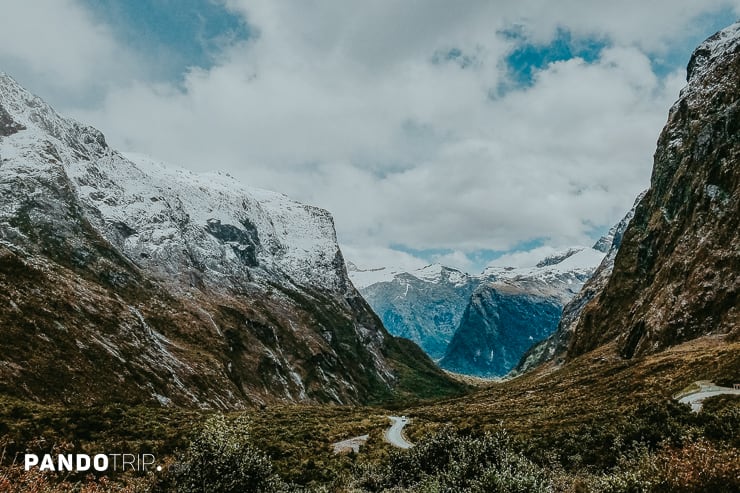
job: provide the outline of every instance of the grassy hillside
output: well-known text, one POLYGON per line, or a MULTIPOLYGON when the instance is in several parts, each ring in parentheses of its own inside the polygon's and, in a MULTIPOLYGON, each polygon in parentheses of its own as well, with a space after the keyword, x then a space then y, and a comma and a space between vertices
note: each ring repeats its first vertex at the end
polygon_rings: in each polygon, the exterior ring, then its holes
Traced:
MULTIPOLYGON (((469 485, 468 481, 501 473, 502 463, 474 455, 489 446, 509 450, 503 460, 534 485, 558 485, 559 491, 673 491, 659 488, 682 486, 676 491, 702 491, 692 476, 679 484, 663 477, 678 467, 709 481, 725 481, 734 470, 740 446, 740 399, 727 396, 709 400, 698 416, 670 398, 696 380, 713 380, 719 384, 732 384, 740 374, 740 343, 724 341, 722 337, 705 337, 639 360, 623 361, 608 347, 589 353, 561 369, 545 368, 513 380, 488 385, 470 395, 390 410, 382 407, 316 406, 269 406, 226 415, 227 427, 244 417, 247 424, 239 436, 248 437, 250 447, 264 455, 270 473, 281 485, 300 484, 318 491, 383 491, 389 482, 404 480, 408 491, 423 491, 431 485, 469 485), (383 431, 390 425, 386 415, 402 413, 412 417, 405 434, 419 446, 408 452, 397 452, 383 441, 383 431), (364 434, 371 436, 358 455, 334 455, 331 443, 364 434), (627 475, 644 486, 647 477, 662 478, 663 485, 633 490, 611 487, 624 482, 627 475), (421 460, 418 470, 405 479, 396 477, 399 466, 421 460)), ((167 467, 191 457, 193 435, 217 413, 173 408, 127 407, 114 405, 92 408, 46 406, 4 397, 0 402, 0 443, 4 451, 2 477, 16 481, 26 474, 12 465, 24 451, 44 452, 61 451, 153 453, 167 467)), ((113 475, 106 491, 121 491, 125 484, 143 491, 167 487, 163 473, 144 475, 113 475)), ((58 486, 62 478, 51 474, 34 479, 58 486)), ((66 476, 67 486, 87 484, 87 478, 66 476)))

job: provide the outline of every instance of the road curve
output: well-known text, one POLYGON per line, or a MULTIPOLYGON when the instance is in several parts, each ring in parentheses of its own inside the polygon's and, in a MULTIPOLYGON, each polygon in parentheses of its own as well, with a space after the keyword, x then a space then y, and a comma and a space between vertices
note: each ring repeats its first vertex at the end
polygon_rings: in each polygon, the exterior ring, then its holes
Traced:
POLYGON ((392 423, 391 427, 385 432, 384 436, 385 440, 389 442, 392 445, 399 448, 406 449, 411 448, 413 445, 402 436, 402 429, 410 420, 404 416, 403 417, 393 416, 388 416, 392 423))
POLYGON ((692 412, 698 413, 701 409, 703 404, 703 400, 709 397, 726 394, 740 395, 740 389, 735 389, 723 387, 714 387, 710 389, 692 393, 680 398, 678 402, 685 404, 690 404, 692 412))

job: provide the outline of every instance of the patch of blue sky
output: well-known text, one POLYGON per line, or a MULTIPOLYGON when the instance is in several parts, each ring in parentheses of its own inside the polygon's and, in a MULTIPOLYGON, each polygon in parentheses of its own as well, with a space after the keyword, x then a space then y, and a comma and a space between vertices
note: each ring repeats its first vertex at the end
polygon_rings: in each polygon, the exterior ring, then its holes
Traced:
POLYGON ((446 50, 439 50, 434 53, 431 59, 431 63, 438 65, 448 62, 457 64, 460 68, 465 69, 472 66, 478 66, 480 63, 476 54, 466 53, 459 48, 454 47, 446 50))
MULTIPOLYGON (((610 45, 609 38, 587 37, 575 37, 566 29, 559 29, 552 40, 546 44, 534 44, 528 42, 526 36, 521 29, 514 28, 499 33, 503 36, 515 42, 515 48, 506 56, 505 63, 509 73, 511 82, 500 87, 495 91, 499 96, 511 89, 530 87, 534 82, 534 76, 538 70, 546 68, 548 64, 579 57, 588 63, 596 62, 602 50, 610 45)), ((733 8, 725 8, 712 12, 705 12, 692 20, 691 27, 679 41, 670 43, 665 52, 647 54, 651 61, 653 70, 657 76, 662 78, 678 69, 684 69, 694 48, 708 36, 737 20, 733 8)))
POLYGON ((481 271, 488 264, 504 255, 530 251, 544 246, 548 244, 549 239, 545 238, 536 238, 524 241, 517 244, 513 248, 504 251, 492 250, 479 250, 471 253, 467 256, 473 261, 474 265, 479 265, 481 271))
POLYGON ((574 38, 568 29, 559 29, 552 40, 547 45, 541 45, 529 43, 519 30, 506 31, 501 34, 518 42, 515 47, 507 56, 505 61, 511 79, 515 86, 520 88, 531 86, 534 82, 534 77, 537 71, 543 69, 553 62, 569 60, 575 58, 580 58, 589 63, 598 59, 602 50, 609 45, 608 40, 601 38, 574 38))
POLYGON ((402 244, 391 244, 390 247, 391 249, 399 251, 410 254, 418 258, 429 261, 429 263, 433 263, 433 258, 451 253, 454 251, 447 249, 416 249, 406 246, 402 244))
POLYGON ((115 35, 124 43, 156 67, 154 76, 168 80, 180 80, 189 67, 209 68, 215 63, 215 57, 225 44, 247 39, 251 32, 242 17, 228 10, 223 3, 213 0, 141 0, 133 1, 107 0, 82 0, 93 15, 112 28, 115 35))

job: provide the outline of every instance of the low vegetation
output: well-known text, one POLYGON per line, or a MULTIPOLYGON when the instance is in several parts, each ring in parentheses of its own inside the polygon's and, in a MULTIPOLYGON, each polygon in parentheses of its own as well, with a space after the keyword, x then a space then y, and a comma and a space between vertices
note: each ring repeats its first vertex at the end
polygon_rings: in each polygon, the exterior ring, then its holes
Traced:
POLYGON ((670 397, 694 380, 712 379, 719 384, 731 384, 727 376, 739 375, 737 343, 719 345, 708 339, 639 361, 627 362, 604 353, 594 353, 560 370, 548 369, 507 382, 496 383, 469 396, 393 410, 379 407, 303 406, 274 406, 228 414, 167 408, 111 406, 84 409, 43 405, 0 397, 0 450, 4 450, 0 475, 0 491, 79 492, 255 491, 272 492, 521 492, 729 492, 740 491, 740 397, 720 396, 706 400, 702 411, 696 414, 670 397), (110 452, 153 453, 164 470, 160 472, 113 474, 109 477, 23 471, 22 453, 53 453, 59 450, 90 453, 110 452), (390 424, 387 415, 401 413, 412 417, 405 431, 416 446, 408 451, 395 450, 383 441, 383 432, 390 424), (358 454, 333 454, 331 443, 364 434, 371 436, 358 454))

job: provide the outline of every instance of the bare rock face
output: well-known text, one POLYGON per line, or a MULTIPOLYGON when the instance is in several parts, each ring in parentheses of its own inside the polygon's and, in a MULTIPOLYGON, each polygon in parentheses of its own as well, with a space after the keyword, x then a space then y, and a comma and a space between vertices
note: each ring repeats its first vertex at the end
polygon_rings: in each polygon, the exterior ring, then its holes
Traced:
POLYGON ((542 295, 536 287, 535 292, 507 283, 493 283, 479 287, 473 295, 463 315, 460 326, 453 337, 445 357, 439 362, 444 368, 460 373, 485 377, 502 376, 509 372, 521 357, 522 353, 536 341, 546 338, 556 328, 563 306, 558 296, 542 295))
POLYGON ((688 84, 670 111, 668 121, 658 141, 650 188, 637 208, 614 261, 613 271, 604 288, 582 311, 570 342, 568 359, 615 340, 621 356, 630 358, 658 351, 670 346, 707 334, 729 334, 730 339, 740 337, 740 137, 740 23, 736 23, 706 40, 695 50, 688 67, 688 84))
POLYGON ((281 194, 247 188, 224 174, 197 175, 141 156, 124 155, 110 148, 99 131, 62 117, 7 76, 0 73, 0 393, 47 402, 82 403, 118 401, 226 408, 276 401, 366 403, 418 392, 410 382, 420 382, 442 393, 458 389, 416 346, 391 337, 348 279, 329 212, 292 201, 281 194))

